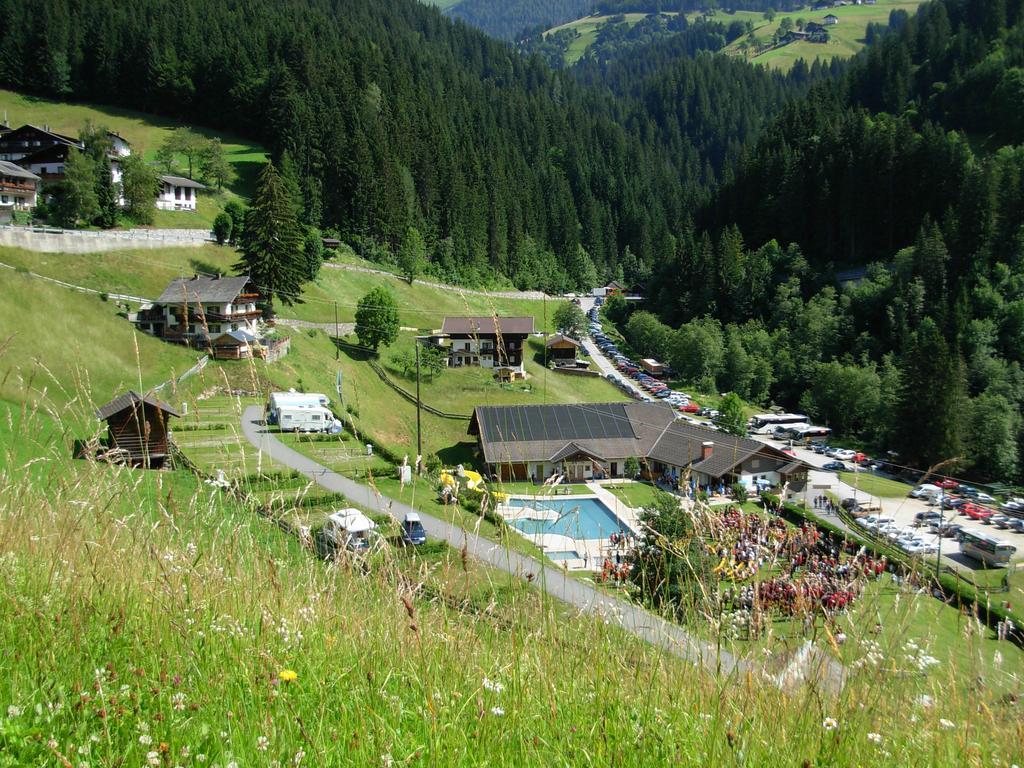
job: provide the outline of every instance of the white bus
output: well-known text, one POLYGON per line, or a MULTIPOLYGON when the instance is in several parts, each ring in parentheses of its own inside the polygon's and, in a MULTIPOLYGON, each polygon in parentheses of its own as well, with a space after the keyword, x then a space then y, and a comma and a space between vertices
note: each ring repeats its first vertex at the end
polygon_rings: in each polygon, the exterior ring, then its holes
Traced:
POLYGON ((963 554, 994 567, 1006 567, 1017 550, 1015 546, 985 533, 963 530, 962 537, 961 550, 963 554))
POLYGON ((781 413, 779 414, 759 414, 752 417, 749 423, 752 431, 756 434, 769 434, 773 432, 776 427, 801 424, 805 425, 809 424, 809 419, 806 415, 790 413, 781 413))
POLYGON ((308 408, 319 407, 327 408, 330 404, 330 400, 324 395, 319 393, 303 393, 292 390, 287 392, 275 392, 270 395, 267 407, 267 417, 270 424, 278 424, 279 412, 283 407, 299 408, 304 407, 308 408))

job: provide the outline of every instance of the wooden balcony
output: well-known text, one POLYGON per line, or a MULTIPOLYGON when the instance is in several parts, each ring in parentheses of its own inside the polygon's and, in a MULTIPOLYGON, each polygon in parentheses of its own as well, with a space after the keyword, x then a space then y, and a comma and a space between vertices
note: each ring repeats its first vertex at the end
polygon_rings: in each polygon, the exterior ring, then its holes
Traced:
POLYGON ((36 187, 34 184, 26 183, 20 183, 9 181, 4 179, 0 179, 0 191, 7 192, 18 192, 32 194, 36 192, 36 187))

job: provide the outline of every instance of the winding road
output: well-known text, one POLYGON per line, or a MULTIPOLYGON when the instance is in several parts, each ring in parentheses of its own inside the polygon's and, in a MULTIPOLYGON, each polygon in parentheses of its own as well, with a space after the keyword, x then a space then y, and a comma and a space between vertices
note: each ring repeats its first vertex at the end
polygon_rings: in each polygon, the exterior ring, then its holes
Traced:
MULTIPOLYGON (((729 675, 760 671, 749 663, 705 641, 693 637, 681 627, 666 621, 627 601, 603 593, 563 572, 448 522, 421 512, 401 502, 382 495, 370 487, 334 472, 283 444, 263 425, 263 409, 251 405, 242 414, 242 430, 247 439, 261 452, 273 460, 297 471, 330 491, 343 494, 356 505, 387 514, 400 522, 408 512, 417 511, 429 537, 445 541, 456 550, 465 547, 469 554, 490 566, 537 585, 548 595, 577 609, 582 613, 598 616, 656 647, 715 672, 729 675)), ((826 659, 820 669, 816 667, 821 658, 809 665, 803 659, 799 669, 788 669, 771 677, 777 685, 786 686, 810 676, 821 679, 833 691, 841 686, 842 668, 826 659)))

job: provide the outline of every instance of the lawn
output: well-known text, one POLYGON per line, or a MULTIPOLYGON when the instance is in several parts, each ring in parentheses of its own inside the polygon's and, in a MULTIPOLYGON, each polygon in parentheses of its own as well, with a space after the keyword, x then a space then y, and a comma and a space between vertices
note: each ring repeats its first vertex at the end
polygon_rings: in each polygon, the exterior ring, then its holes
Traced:
MULTIPOLYGON (((87 121, 106 126, 131 142, 133 152, 142 152, 147 161, 153 161, 157 150, 168 135, 183 124, 167 118, 115 107, 67 103, 21 94, 7 90, 0 90, 0 113, 5 112, 12 127, 28 123, 70 136, 77 136, 87 121)), ((211 191, 200 196, 199 211, 195 213, 158 211, 153 225, 162 228, 206 228, 231 197, 250 198, 258 171, 266 161, 266 152, 255 143, 231 134, 188 125, 194 131, 209 138, 220 138, 228 160, 237 177, 224 192, 211 191)))
POLYGON ((913 486, 905 483, 876 476, 866 472, 840 472, 839 476, 841 480, 851 486, 872 496, 888 498, 905 498, 913 486))
MULTIPOLYGON (((795 20, 802 18, 806 21, 822 22, 826 14, 831 13, 839 18, 839 24, 827 27, 831 39, 826 45, 802 41, 768 51, 747 60, 787 72, 797 60, 802 58, 809 63, 815 59, 850 58, 865 47, 864 33, 869 23, 887 24, 891 11, 904 10, 912 15, 925 0, 878 0, 876 5, 852 5, 828 9, 827 11, 813 12, 808 8, 790 13, 778 13, 772 22, 766 21, 761 12, 739 11, 732 14, 721 12, 714 17, 726 23, 734 19, 753 22, 757 37, 763 41, 768 41, 786 16, 795 20)), ((745 36, 733 42, 724 49, 729 54, 743 56, 739 46, 745 40, 745 36)))
POLYGON ((624 484, 607 485, 606 488, 624 503, 633 508, 644 508, 652 505, 659 491, 654 485, 644 482, 632 482, 624 484))

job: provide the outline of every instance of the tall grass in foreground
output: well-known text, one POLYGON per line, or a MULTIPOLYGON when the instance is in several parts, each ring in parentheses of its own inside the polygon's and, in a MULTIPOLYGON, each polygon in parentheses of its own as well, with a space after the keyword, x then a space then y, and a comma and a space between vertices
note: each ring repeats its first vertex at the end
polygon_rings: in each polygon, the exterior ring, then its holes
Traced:
POLYGON ((468 564, 455 551, 447 563, 427 565, 395 555, 376 560, 369 569, 320 562, 270 523, 185 473, 140 471, 70 460, 67 441, 46 412, 10 411, 0 433, 0 766, 538 765, 847 766, 1008 765, 1021 761, 1021 712, 979 689, 965 697, 951 667, 924 677, 891 674, 869 664, 858 668, 838 698, 809 687, 785 693, 753 676, 714 676, 654 650, 595 618, 570 615, 523 582, 468 564), (437 597, 436 580, 441 569, 455 579, 490 579, 495 599, 476 611, 437 597))

